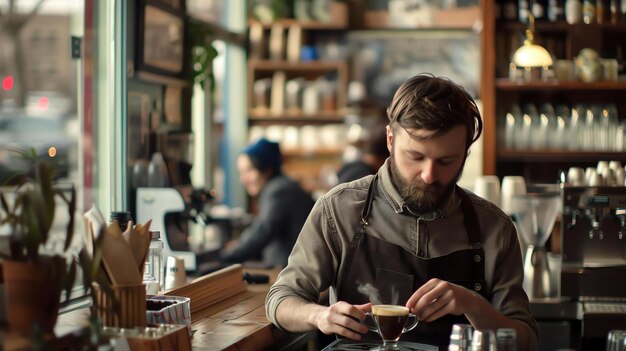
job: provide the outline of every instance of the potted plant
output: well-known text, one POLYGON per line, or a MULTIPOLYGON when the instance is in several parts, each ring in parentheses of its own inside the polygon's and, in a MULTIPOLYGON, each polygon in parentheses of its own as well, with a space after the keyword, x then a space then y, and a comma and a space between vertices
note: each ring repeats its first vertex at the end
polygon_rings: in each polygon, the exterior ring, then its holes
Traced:
POLYGON ((0 226, 9 231, 9 252, 2 253, 2 269, 4 278, 7 318, 11 332, 21 336, 47 335, 52 333, 61 303, 61 294, 64 290, 67 302, 76 276, 77 264, 69 252, 74 236, 74 214, 76 206, 76 195, 73 187, 62 191, 55 183, 53 162, 46 160, 38 160, 34 150, 20 152, 22 157, 31 161, 34 166, 34 175, 23 174, 16 178, 9 192, 0 192, 0 226), (62 200, 66 207, 69 218, 65 228, 62 248, 51 248, 51 232, 57 208, 57 200, 62 200))

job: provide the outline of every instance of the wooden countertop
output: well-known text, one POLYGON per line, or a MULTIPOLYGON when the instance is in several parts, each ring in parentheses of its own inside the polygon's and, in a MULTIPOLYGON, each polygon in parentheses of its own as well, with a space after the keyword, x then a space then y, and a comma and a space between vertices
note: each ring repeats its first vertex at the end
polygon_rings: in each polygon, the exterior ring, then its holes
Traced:
MULTIPOLYGON (((239 265, 235 265, 221 271, 215 272, 212 284, 226 285, 228 275, 235 277, 242 277, 243 271, 253 274, 268 274, 270 279, 268 284, 248 284, 240 280, 244 289, 240 292, 221 299, 222 293, 214 293, 211 299, 222 300, 206 307, 192 307, 192 329, 194 333, 192 339, 192 346, 194 350, 230 350, 247 351, 268 349, 277 350, 294 348, 307 342, 312 334, 295 334, 283 332, 271 324, 266 318, 264 305, 267 292, 279 273, 278 269, 267 270, 259 269, 244 269, 239 265)), ((177 290, 166 292, 171 295, 177 295, 177 290)), ((225 292, 230 289, 221 290, 225 292)))
MULTIPOLYGON (((193 350, 207 351, 220 350, 238 351, 277 350, 293 350, 305 345, 316 333, 295 334, 281 331, 267 320, 264 306, 266 294, 279 273, 279 269, 245 269, 240 265, 233 265, 224 269, 193 280, 183 287, 166 291, 166 295, 191 297, 192 336, 191 341, 193 350), (265 284, 249 284, 242 280, 244 271, 253 274, 269 274, 269 282, 265 284)), ((58 335, 67 335, 85 327, 90 311, 87 307, 60 316, 54 333, 58 335)), ((6 349, 20 349, 24 344, 19 342, 6 349)))

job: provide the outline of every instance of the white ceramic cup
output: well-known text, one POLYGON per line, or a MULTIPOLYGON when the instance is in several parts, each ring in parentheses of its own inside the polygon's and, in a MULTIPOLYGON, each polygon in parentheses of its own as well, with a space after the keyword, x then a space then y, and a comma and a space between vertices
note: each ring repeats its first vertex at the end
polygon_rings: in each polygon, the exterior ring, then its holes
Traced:
POLYGON ((609 162, 607 161, 599 161, 597 165, 596 169, 599 174, 601 174, 603 173, 605 168, 609 168, 609 162))
POLYGON ((568 171, 567 177, 567 181, 570 185, 575 186, 579 186, 584 185, 585 181, 585 171, 583 168, 577 167, 570 167, 568 171))
POLYGON ((511 215, 514 210, 512 207, 512 199, 513 195, 526 194, 527 191, 524 177, 520 176, 506 176, 502 178, 501 194, 501 198, 500 200, 501 208, 506 214, 511 215))
POLYGON ((500 203, 500 182, 498 177, 494 175, 484 175, 479 177, 475 181, 474 190, 475 194, 493 203, 498 207, 500 203))
POLYGON ((590 177, 588 185, 591 186, 603 186, 604 184, 603 176, 600 174, 596 173, 590 177))
POLYGON ((613 160, 609 162, 609 168, 615 171, 616 171, 619 169, 623 169, 621 162, 617 160, 613 160))
POLYGON ((589 184, 590 179, 597 173, 597 171, 595 167, 587 167, 585 171, 585 184, 589 184))
POLYGON ((168 256, 166 263, 165 286, 165 290, 167 290, 179 287, 186 283, 186 273, 185 269, 184 260, 181 258, 173 256, 168 256))

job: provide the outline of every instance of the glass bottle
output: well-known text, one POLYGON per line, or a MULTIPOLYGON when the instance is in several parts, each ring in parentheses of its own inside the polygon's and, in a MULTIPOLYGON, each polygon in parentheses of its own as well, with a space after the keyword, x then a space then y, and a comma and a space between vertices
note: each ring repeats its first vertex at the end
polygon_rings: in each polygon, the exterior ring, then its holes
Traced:
POLYGON ((605 3, 607 1, 605 0, 596 0, 596 22, 600 24, 608 23, 609 6, 605 3))
POLYGON ((544 20, 547 18, 546 13, 547 7, 546 0, 535 0, 532 2, 531 11, 532 13, 535 18, 535 20, 540 21, 544 20))
POLYGON ((581 22, 582 18, 582 5, 581 0, 566 0, 565 8, 565 12, 566 18, 568 24, 576 24, 581 22))
POLYGON ((609 9, 610 17, 610 21, 612 24, 616 24, 620 22, 620 8, 619 0, 610 0, 609 9))
POLYGON ((519 0, 518 5, 518 20, 523 23, 528 23, 528 19, 530 11, 530 5, 529 0, 519 0))
POLYGON ((502 6, 501 10, 502 12, 502 16, 503 20, 508 22, 512 22, 516 21, 518 15, 517 2, 514 0, 506 0, 502 6))
POLYGON ((151 239, 145 264, 143 277, 143 281, 146 285, 146 293, 152 295, 157 294, 161 289, 163 285, 163 250, 164 244, 160 237, 160 231, 150 231, 151 239))
POLYGON ((565 19, 565 18, 564 0, 549 0, 548 3, 548 7, 547 14, 548 20, 553 22, 566 20, 565 19))
POLYGON ((595 0, 584 0, 583 3, 582 10, 583 18, 583 22, 586 24, 591 24, 596 22, 596 7, 595 0))
POLYGON ((114 211, 110 213, 110 222, 117 221, 118 224, 122 232, 125 232, 127 228, 130 221, 132 221, 132 217, 130 212, 126 211, 114 211))
POLYGON ((168 187, 168 173, 166 164, 162 154, 159 152, 155 152, 152 156, 150 163, 148 167, 148 187, 168 187))

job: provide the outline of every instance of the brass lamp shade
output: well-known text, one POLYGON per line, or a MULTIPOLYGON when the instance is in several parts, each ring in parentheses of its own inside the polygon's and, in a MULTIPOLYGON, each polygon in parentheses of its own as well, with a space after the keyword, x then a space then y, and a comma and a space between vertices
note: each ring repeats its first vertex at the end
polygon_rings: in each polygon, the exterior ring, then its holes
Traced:
POLYGON ((516 50, 511 61, 519 67, 543 67, 552 65, 553 61, 550 55, 546 49, 539 45, 533 44, 534 36, 533 32, 534 28, 534 17, 531 13, 529 16, 529 28, 525 30, 526 38, 522 46, 516 50))
POLYGON ((527 40, 521 47, 516 50, 512 59, 513 63, 519 67, 541 67, 548 66, 552 65, 553 61, 550 55, 546 49, 541 46, 530 43, 527 40))

